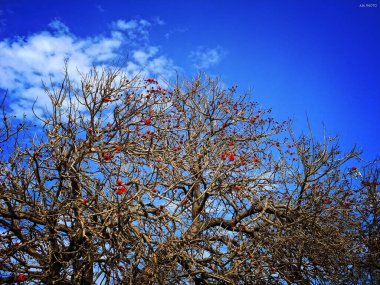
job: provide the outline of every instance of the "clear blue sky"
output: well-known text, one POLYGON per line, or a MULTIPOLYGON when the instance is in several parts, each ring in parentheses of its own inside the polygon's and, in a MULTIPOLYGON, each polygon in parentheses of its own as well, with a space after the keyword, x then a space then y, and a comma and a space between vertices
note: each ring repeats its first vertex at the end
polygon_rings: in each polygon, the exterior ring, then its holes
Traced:
POLYGON ((128 56, 130 60, 128 67, 130 73, 144 66, 150 74, 155 73, 169 78, 175 75, 174 69, 182 75, 191 76, 199 69, 220 77, 228 85, 237 84, 242 92, 252 87, 252 98, 265 107, 273 108, 274 117, 280 120, 292 118, 297 132, 307 129, 306 114, 315 132, 320 135, 324 125, 329 135, 339 134, 344 149, 356 144, 364 149, 364 157, 371 159, 379 156, 380 119, 380 0, 301 0, 255 1, 228 0, 116 1, 82 1, 0 0, 0 88, 7 89, 11 100, 9 107, 16 113, 30 108, 32 100, 38 97, 37 104, 43 105, 47 101, 40 92, 40 78, 50 75, 58 81, 64 57, 70 57, 72 66, 85 69, 93 63, 104 63, 128 56))

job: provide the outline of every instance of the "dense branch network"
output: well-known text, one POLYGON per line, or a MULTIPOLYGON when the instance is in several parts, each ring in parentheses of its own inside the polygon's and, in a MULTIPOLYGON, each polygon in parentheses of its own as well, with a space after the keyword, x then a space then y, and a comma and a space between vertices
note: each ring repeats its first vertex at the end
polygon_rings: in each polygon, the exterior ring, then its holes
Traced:
POLYGON ((334 141, 327 139, 320 144, 307 135, 297 139, 290 130, 285 138, 288 123, 275 121, 268 110, 262 109, 246 95, 238 97, 236 87, 224 90, 217 80, 202 76, 162 88, 155 79, 128 78, 121 70, 94 70, 82 77, 81 87, 75 86, 67 74, 61 85, 45 88, 51 100, 51 108, 39 120, 35 131, 23 123, 15 127, 5 118, 0 133, 2 155, 0 169, 0 282, 27 282, 31 284, 210 284, 355 284, 379 278, 379 214, 378 171, 373 167, 366 170, 363 177, 355 166, 345 167, 346 162, 357 156, 355 149, 343 155, 334 141))

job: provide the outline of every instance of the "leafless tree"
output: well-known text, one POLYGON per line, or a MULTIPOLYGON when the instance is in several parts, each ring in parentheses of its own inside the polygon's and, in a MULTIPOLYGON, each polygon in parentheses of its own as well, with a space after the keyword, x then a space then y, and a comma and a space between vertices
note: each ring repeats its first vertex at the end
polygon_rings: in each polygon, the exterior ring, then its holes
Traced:
POLYGON ((82 77, 81 86, 76 86, 67 74, 61 85, 45 87, 52 106, 41 116, 36 116, 36 127, 22 123, 16 126, 5 116, 1 127, 0 194, 0 279, 1 283, 52 284, 364 284, 379 284, 379 174, 375 166, 368 170, 354 166, 351 161, 359 156, 355 149, 343 155, 336 140, 327 138, 318 143, 311 135, 296 137, 286 122, 277 122, 270 115, 270 110, 262 109, 245 94, 238 96, 236 86, 225 90, 217 80, 201 75, 192 80, 162 86, 153 78, 128 77, 121 69, 95 69, 82 77))

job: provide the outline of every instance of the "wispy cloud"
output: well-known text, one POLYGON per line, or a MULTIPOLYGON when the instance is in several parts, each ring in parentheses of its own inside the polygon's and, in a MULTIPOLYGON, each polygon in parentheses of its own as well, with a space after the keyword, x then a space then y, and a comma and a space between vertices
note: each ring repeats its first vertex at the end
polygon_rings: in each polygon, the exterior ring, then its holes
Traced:
POLYGON ((226 56, 227 52, 227 51, 220 47, 219 46, 214 48, 207 48, 202 46, 198 46, 195 50, 191 51, 189 56, 193 63, 194 67, 199 68, 208 68, 215 65, 219 64, 222 59, 226 56))
POLYGON ((8 95, 11 99, 9 106, 16 115, 30 114, 33 104, 37 112, 41 112, 48 104, 48 98, 42 87, 42 81, 47 82, 59 83, 63 80, 65 59, 69 59, 69 73, 74 83, 80 84, 80 79, 77 70, 86 73, 93 65, 97 66, 108 65, 126 58, 129 59, 125 66, 125 71, 132 75, 139 72, 146 75, 160 75, 168 79, 175 74, 176 68, 171 59, 159 54, 160 49, 149 42, 149 28, 152 24, 144 19, 128 21, 120 20, 113 23, 108 35, 98 35, 91 37, 78 37, 70 32, 69 28, 59 20, 52 21, 49 25, 49 29, 34 34, 27 37, 16 37, 0 41, 0 75, 0 89, 8 90, 8 95))
POLYGON ((96 4, 95 7, 98 11, 102 13, 106 11, 105 10, 100 4, 96 4))
POLYGON ((48 26, 54 30, 63 34, 68 34, 69 32, 69 28, 63 23, 60 20, 56 19, 52 21, 51 21, 48 26))
POLYGON ((181 34, 187 32, 188 30, 189 29, 178 27, 180 28, 177 28, 170 30, 164 35, 167 40, 168 40, 173 36, 177 34, 181 34))
POLYGON ((0 9, 0 31, 2 31, 6 24, 4 23, 6 23, 4 15, 4 11, 0 9))
POLYGON ((162 26, 166 24, 164 20, 163 20, 159 17, 155 17, 153 20, 156 24, 162 26))

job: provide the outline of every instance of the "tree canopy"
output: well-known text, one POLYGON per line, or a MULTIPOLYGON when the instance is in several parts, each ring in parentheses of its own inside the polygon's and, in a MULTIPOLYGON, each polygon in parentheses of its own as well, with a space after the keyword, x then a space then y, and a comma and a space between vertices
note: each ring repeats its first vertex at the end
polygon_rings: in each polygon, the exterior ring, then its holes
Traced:
POLYGON ((0 283, 58 284, 379 284, 380 272, 379 235, 380 204, 379 195, 379 172, 374 163, 358 164, 359 154, 355 149, 343 154, 336 139, 326 137, 319 141, 310 134, 295 136, 288 122, 279 122, 272 118, 270 110, 262 108, 246 94, 240 95, 236 87, 226 88, 216 79, 201 74, 193 79, 163 84, 152 78, 129 77, 120 69, 94 69, 81 77, 81 85, 77 86, 67 73, 61 85, 45 87, 51 103, 42 114, 36 114, 35 122, 11 119, 4 109, 0 132, 0 283))

